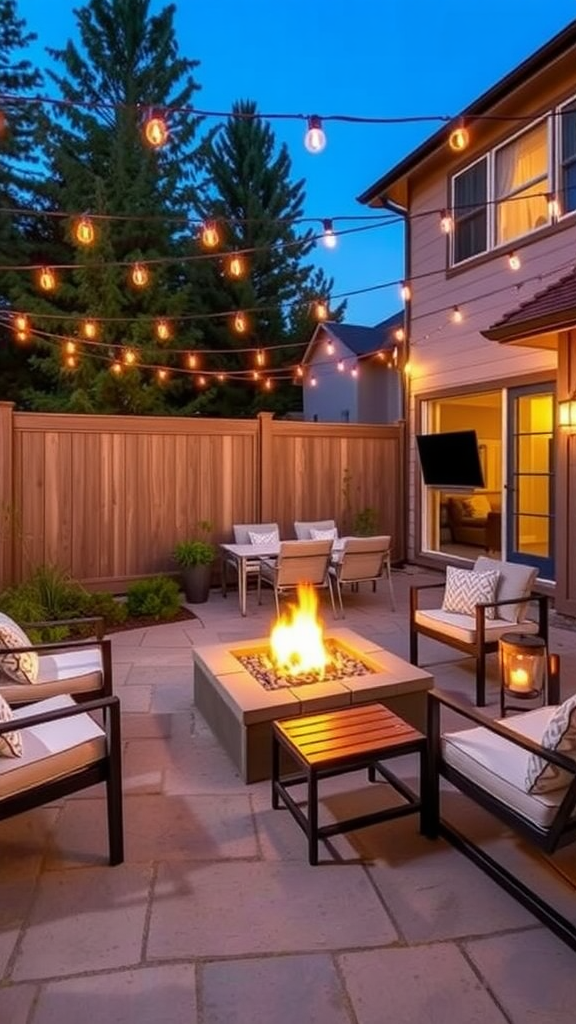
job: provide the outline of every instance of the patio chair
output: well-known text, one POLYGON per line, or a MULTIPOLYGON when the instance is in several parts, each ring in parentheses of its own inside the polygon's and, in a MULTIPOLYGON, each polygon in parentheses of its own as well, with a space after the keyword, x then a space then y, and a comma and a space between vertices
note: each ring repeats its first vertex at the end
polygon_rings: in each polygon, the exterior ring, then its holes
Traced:
MULTIPOLYGON (((234 543, 246 545, 254 542, 250 535, 261 534, 268 537, 274 534, 279 541, 279 525, 276 523, 257 523, 255 524, 233 524, 233 528, 234 543)), ((225 597, 227 593, 227 568, 230 564, 236 572, 238 569, 238 561, 232 556, 228 557, 224 557, 222 568, 222 593, 225 597)), ((253 561, 249 560, 246 564, 246 572, 247 576, 257 576, 259 569, 259 558, 253 561)))
POLYGON ((341 616, 344 617, 342 590, 343 585, 348 584, 353 586, 366 581, 372 581, 375 592, 377 580, 387 577, 392 610, 396 610, 391 575, 391 536, 378 536, 365 538, 346 538, 341 552, 333 556, 329 571, 335 583, 341 616))
POLYGON ((334 616, 336 616, 332 583, 329 571, 332 544, 331 540, 309 541, 281 541, 279 557, 275 560, 262 559, 259 564, 258 585, 258 603, 261 604, 261 585, 264 583, 273 587, 277 614, 280 615, 279 596, 287 591, 296 589, 299 584, 306 583, 318 588, 328 587, 334 616))
POLYGON ((79 704, 69 695, 61 695, 27 705, 10 713, 8 705, 2 701, 4 712, 0 717, 0 754, 4 737, 8 736, 11 749, 22 750, 15 756, 0 756, 0 821, 30 809, 59 800, 65 796, 101 782, 106 784, 109 862, 113 866, 124 860, 121 767, 120 704, 118 696, 109 696, 79 704), (92 716, 93 712, 102 716, 102 726, 92 716))
POLYGON ((28 629, 33 628, 78 625, 93 625, 96 638, 81 640, 65 640, 47 643, 33 643, 23 628, 5 613, 0 613, 0 694, 12 707, 63 694, 71 694, 81 702, 112 695, 113 687, 111 648, 110 640, 104 639, 104 619, 100 617, 58 620, 47 622, 26 623, 28 629))
POLYGON ((576 950, 576 926, 532 889, 537 874, 530 868, 530 885, 520 880, 516 861, 511 872, 481 845, 481 839, 458 820, 454 821, 454 808, 443 818, 440 805, 450 801, 449 787, 441 783, 442 778, 504 823, 524 840, 549 855, 576 840, 576 696, 559 705, 545 706, 495 721, 443 692, 431 690, 427 694, 430 783, 430 836, 442 835, 472 860, 572 947, 576 950), (450 714, 451 732, 442 732, 442 710, 450 714), (466 727, 452 732, 455 714, 466 720, 466 727))
POLYGON ((422 635, 457 649, 474 658, 476 665, 476 704, 481 707, 486 704, 486 655, 498 651, 498 639, 505 633, 529 633, 538 635, 548 642, 548 596, 531 593, 539 571, 532 566, 501 561, 481 555, 476 561, 472 571, 455 569, 449 566, 446 579, 438 583, 412 586, 410 590, 410 662, 418 666, 418 636, 422 635), (420 608, 419 603, 421 593, 443 588, 444 596, 442 607, 420 608), (528 618, 528 609, 530 602, 537 606, 537 621, 528 618))
POLYGON ((312 531, 326 532, 333 531, 333 537, 337 537, 337 530, 335 521, 331 518, 330 520, 314 521, 309 522, 299 521, 294 521, 294 529, 296 538, 300 540, 321 539, 328 539, 324 538, 313 537, 312 531))

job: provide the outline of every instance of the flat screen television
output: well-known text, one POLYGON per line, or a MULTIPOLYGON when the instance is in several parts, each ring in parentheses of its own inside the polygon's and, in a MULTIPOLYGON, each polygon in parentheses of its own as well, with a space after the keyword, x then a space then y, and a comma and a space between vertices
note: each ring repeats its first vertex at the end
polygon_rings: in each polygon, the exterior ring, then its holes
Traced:
POLYGON ((457 490, 481 488, 485 486, 479 454, 477 435, 475 430, 458 431, 419 435, 416 438, 423 478, 425 485, 445 490, 457 490))

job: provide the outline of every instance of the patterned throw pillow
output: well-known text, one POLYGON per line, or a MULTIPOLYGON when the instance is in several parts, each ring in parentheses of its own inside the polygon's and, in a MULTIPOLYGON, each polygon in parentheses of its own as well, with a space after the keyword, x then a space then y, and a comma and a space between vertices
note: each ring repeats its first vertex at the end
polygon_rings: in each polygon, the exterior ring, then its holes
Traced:
POLYGON ((333 540, 337 538, 337 530, 336 528, 321 530, 310 528, 310 534, 312 540, 333 540))
MULTIPOLYGON (((541 744, 544 748, 557 751, 576 761, 576 696, 572 696, 556 709, 543 734, 541 744)), ((557 766, 545 761, 537 755, 531 753, 527 765, 525 789, 529 794, 542 794, 567 787, 574 780, 574 775, 557 766)))
MULTIPOLYGON (((497 571, 479 572, 459 569, 448 565, 446 572, 446 582, 442 610, 471 615, 475 615, 475 608, 478 603, 491 602, 496 599, 496 592, 499 576, 497 571)), ((494 608, 487 608, 486 613, 486 618, 495 618, 495 612, 494 608)))
POLYGON ((5 621, 0 621, 0 678, 3 674, 13 682, 27 684, 36 682, 38 678, 39 666, 38 655, 32 651, 16 653, 10 649, 29 645, 30 641, 26 634, 14 624, 9 624, 5 621))
POLYGON ((248 531, 250 543, 254 545, 271 545, 279 543, 279 535, 277 531, 274 531, 267 533, 248 531))
MULTIPOLYGON (((23 749, 21 733, 17 731, 13 731, 4 733, 0 735, 0 756, 11 757, 21 757, 23 749)), ((0 697, 0 723, 5 723, 13 720, 13 716, 12 711, 9 705, 1 695, 0 697)))

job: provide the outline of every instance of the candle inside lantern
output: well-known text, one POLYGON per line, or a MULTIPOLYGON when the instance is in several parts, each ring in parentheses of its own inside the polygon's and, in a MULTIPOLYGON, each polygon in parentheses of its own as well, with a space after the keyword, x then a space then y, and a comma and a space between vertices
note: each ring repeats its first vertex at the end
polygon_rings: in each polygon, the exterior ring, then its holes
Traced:
POLYGON ((526 692, 531 690, 531 683, 530 674, 525 668, 515 668, 510 670, 509 689, 513 691, 522 692, 526 692))

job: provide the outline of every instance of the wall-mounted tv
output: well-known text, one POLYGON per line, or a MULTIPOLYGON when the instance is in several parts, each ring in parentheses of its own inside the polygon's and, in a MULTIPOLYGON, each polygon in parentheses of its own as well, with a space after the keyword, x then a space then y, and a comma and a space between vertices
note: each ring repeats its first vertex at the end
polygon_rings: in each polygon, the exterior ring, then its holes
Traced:
POLYGON ((484 488, 485 484, 479 455, 477 433, 473 430, 464 430, 451 432, 417 435, 416 439, 424 483, 428 486, 446 490, 484 488))

